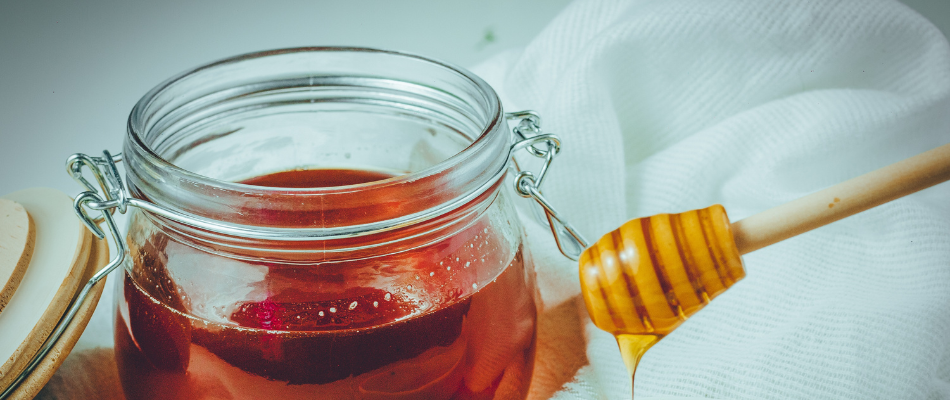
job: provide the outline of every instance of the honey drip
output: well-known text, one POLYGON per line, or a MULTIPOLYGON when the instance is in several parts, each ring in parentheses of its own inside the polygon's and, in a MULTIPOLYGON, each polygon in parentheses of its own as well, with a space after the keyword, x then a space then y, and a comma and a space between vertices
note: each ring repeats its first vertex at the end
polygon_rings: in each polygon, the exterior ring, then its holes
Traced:
POLYGON ((663 214, 632 220, 606 235, 582 253, 579 261, 582 292, 591 318, 598 327, 614 335, 617 339, 625 363, 633 378, 639 360, 648 349, 717 296, 743 278, 745 274, 724 208, 719 204, 707 208, 676 214, 663 214))
POLYGON ((635 392, 634 388, 636 372, 637 367, 642 356, 655 344, 663 337, 659 335, 639 335, 617 334, 616 338, 621 351, 622 357, 631 377, 631 395, 632 399, 635 392))

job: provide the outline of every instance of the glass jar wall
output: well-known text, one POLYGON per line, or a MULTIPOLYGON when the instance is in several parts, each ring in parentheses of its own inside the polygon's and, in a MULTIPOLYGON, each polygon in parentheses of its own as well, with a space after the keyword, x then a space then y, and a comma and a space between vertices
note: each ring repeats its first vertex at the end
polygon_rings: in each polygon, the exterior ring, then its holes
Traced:
POLYGON ((136 196, 200 221, 199 228, 133 209, 128 232, 129 253, 124 280, 117 286, 116 355, 123 387, 129 399, 481 399, 526 397, 533 364, 537 311, 533 269, 522 250, 522 231, 511 204, 506 178, 511 140, 496 94, 482 80, 462 70, 416 56, 367 49, 303 48, 250 54, 208 65, 169 80, 147 94, 133 109, 124 150, 129 190, 136 196))

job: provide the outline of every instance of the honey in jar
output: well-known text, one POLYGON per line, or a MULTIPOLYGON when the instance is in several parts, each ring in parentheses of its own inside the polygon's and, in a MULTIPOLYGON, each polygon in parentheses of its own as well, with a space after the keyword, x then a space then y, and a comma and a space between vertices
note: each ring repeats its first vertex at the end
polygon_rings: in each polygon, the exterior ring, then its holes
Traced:
POLYGON ((127 236, 129 253, 116 298, 116 357, 123 389, 129 399, 525 399, 533 368, 538 304, 533 268, 522 246, 522 230, 510 200, 508 171, 511 140, 497 97, 485 83, 466 72, 416 56, 362 49, 292 49, 241 56, 186 73, 153 90, 133 110, 124 152, 128 185, 133 195, 200 222, 187 223, 142 209, 132 209, 127 236))

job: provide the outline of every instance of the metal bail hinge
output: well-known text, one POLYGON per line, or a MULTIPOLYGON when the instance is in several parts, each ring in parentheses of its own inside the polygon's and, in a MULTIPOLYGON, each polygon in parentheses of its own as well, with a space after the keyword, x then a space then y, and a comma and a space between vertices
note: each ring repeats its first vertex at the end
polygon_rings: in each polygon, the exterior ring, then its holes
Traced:
POLYGON ((515 191, 522 197, 534 199, 542 208, 552 232, 559 250, 563 255, 572 260, 577 261, 582 251, 588 247, 588 243, 576 229, 558 213, 543 195, 540 189, 548 170, 556 155, 560 152, 561 140, 554 134, 541 132, 541 118, 539 114, 531 110, 508 113, 505 115, 507 119, 518 122, 512 130, 516 137, 516 142, 512 145, 511 153, 524 149, 530 154, 544 160, 541 168, 537 175, 529 171, 519 171, 514 180, 515 191))
POLYGON ((84 224, 100 239, 106 236, 97 224, 103 220, 106 210, 111 215, 116 210, 123 214, 127 211, 129 197, 115 163, 122 161, 122 153, 112 155, 105 149, 102 157, 93 157, 80 153, 70 156, 67 161, 67 170, 71 177, 87 189, 76 197, 74 205, 75 210, 84 224), (91 170, 99 186, 98 188, 83 176, 83 166, 91 170), (102 212, 100 217, 93 218, 86 212, 85 207, 102 212))

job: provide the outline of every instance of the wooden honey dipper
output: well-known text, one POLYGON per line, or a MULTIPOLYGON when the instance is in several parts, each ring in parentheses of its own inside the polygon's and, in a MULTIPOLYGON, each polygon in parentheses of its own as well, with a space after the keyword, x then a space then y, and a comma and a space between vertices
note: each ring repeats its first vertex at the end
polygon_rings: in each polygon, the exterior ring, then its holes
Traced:
POLYGON ((632 220, 604 236, 581 254, 579 264, 582 293, 591 318, 598 327, 614 335, 617 339, 624 362, 633 378, 639 360, 649 348, 716 297, 745 276, 740 256, 950 179, 950 143, 733 223, 729 220, 722 205, 676 214, 662 214, 632 220))

